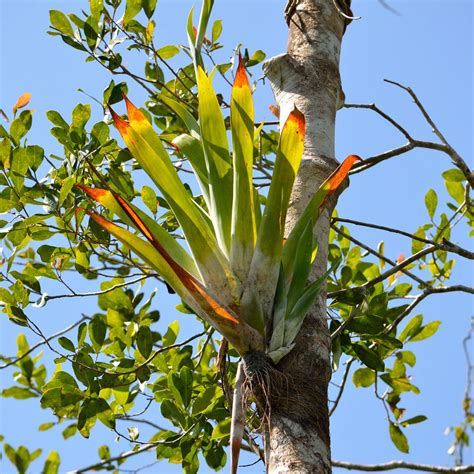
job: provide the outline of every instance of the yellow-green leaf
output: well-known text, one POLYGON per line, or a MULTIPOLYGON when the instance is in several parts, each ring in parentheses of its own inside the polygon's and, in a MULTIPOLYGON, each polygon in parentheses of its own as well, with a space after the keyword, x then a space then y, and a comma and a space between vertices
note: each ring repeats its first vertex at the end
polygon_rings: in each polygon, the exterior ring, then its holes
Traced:
POLYGON ((226 255, 230 254, 230 238, 231 234, 233 179, 226 128, 220 107, 210 79, 201 67, 198 68, 199 119, 202 141, 206 160, 210 189, 210 213, 219 244, 226 255))
POLYGON ((304 146, 305 122, 303 114, 295 107, 289 116, 282 130, 275 163, 273 175, 264 212, 258 232, 257 243, 250 270, 242 303, 246 312, 251 311, 251 307, 245 308, 248 302, 253 299, 249 293, 256 291, 261 302, 265 317, 269 317, 272 308, 274 295, 279 273, 285 221, 290 196, 295 178, 300 165, 304 146))
POLYGON ((254 193, 252 177, 254 129, 254 108, 250 85, 243 64, 241 56, 239 54, 239 64, 233 85, 231 103, 231 125, 233 148, 234 194, 232 214, 231 264, 234 271, 241 281, 245 281, 250 267, 256 240, 256 222, 254 206, 254 193))
POLYGON ((221 296, 226 301, 236 300, 238 296, 237 282, 231 271, 230 266, 225 256, 220 250, 213 232, 201 211, 192 199, 181 181, 170 159, 159 138, 142 112, 126 99, 130 124, 112 111, 114 121, 125 142, 135 158, 159 188, 173 211, 183 230, 190 248, 199 267, 205 282, 218 289, 221 296))

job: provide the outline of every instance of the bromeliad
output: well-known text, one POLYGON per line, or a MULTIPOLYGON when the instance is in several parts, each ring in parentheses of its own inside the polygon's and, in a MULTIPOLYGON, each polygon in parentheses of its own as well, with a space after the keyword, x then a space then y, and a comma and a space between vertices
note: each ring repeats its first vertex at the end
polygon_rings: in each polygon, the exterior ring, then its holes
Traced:
POLYGON ((110 108, 114 123, 131 153, 158 188, 179 223, 189 248, 190 254, 154 219, 113 191, 77 185, 90 197, 99 203, 135 232, 120 226, 89 210, 85 211, 94 221, 132 250, 170 285, 189 308, 223 335, 239 353, 245 362, 240 369, 234 400, 232 438, 233 468, 235 472, 243 429, 244 407, 242 396, 246 386, 254 397, 259 398, 257 385, 268 385, 276 364, 291 351, 306 314, 317 296, 324 277, 314 282, 308 282, 317 247, 314 237, 314 228, 327 200, 337 189, 358 157, 350 155, 317 190, 291 233, 284 240, 285 220, 294 181, 302 159, 305 131, 304 115, 295 107, 282 127, 269 190, 263 210, 252 177, 254 154, 254 112, 251 88, 241 57, 232 90, 230 120, 232 151, 229 146, 226 124, 210 78, 205 72, 200 62, 196 63, 199 104, 199 122, 179 103, 168 97, 162 99, 186 124, 188 132, 177 137, 173 142, 188 159, 201 190, 205 206, 199 206, 186 189, 162 142, 145 115, 125 97, 128 115, 128 122, 110 108))

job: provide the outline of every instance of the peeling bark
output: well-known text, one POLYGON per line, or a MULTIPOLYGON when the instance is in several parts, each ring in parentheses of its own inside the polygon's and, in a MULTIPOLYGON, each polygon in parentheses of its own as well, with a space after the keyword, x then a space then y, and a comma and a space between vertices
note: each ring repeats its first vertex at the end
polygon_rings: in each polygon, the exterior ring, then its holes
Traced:
MULTIPOLYGON (((287 233, 291 230, 309 199, 337 165, 335 157, 335 116, 344 99, 339 76, 339 60, 342 36, 347 22, 336 8, 333 0, 299 0, 290 21, 287 53, 272 58, 264 65, 264 71, 270 82, 280 109, 280 124, 284 123, 288 115, 295 105, 304 113, 307 125, 304 155, 291 200, 287 220, 287 233)), ((330 339, 326 319, 326 291, 324 287, 314 307, 307 317, 292 352, 280 362, 278 369, 288 376, 287 396, 280 396, 272 402, 270 422, 265 438, 267 442, 267 472, 272 474, 283 473, 331 473, 331 462, 327 390, 331 375, 330 354, 330 339)), ((320 218, 315 234, 319 244, 318 254, 313 271, 313 277, 321 275, 327 268, 327 247, 329 228, 329 217, 334 203, 320 218)))

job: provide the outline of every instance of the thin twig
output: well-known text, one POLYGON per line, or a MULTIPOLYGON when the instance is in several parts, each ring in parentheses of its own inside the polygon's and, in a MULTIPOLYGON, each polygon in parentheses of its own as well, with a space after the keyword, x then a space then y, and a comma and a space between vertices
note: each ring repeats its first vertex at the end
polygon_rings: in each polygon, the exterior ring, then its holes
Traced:
POLYGON ((329 412, 329 416, 332 416, 336 409, 342 397, 345 386, 349 375, 351 366, 355 360, 354 358, 351 358, 347 363, 343 376, 339 391, 334 403, 329 412))
POLYGON ((343 290, 339 290, 334 292, 328 293, 328 298, 335 298, 344 294, 350 291, 352 292, 356 291, 363 294, 369 289, 396 273, 403 270, 407 266, 412 263, 418 260, 428 254, 433 252, 437 250, 435 245, 432 245, 425 248, 405 259, 401 262, 385 272, 381 274, 377 277, 360 286, 343 290))
POLYGON ((107 289, 95 292, 81 293, 76 293, 57 295, 46 295, 43 297, 44 303, 50 300, 66 298, 84 297, 95 296, 99 296, 114 291, 115 289, 125 287, 142 281, 152 277, 159 277, 154 273, 152 274, 144 275, 136 279, 117 284, 107 289))
POLYGON ((333 217, 332 222, 342 222, 385 231, 405 236, 411 239, 431 245, 435 245, 439 247, 439 250, 442 250, 454 253, 469 259, 474 259, 474 253, 455 244, 445 239, 440 244, 432 240, 426 239, 402 230, 381 225, 364 222, 356 220, 337 217, 333 217))
POLYGON ((80 324, 90 317, 83 315, 83 317, 74 323, 67 327, 49 336, 48 337, 32 346, 25 352, 20 356, 7 363, 0 366, 0 370, 8 367, 14 365, 34 351, 39 347, 60 336, 68 332, 80 324))
POLYGON ((453 162, 462 172, 472 188, 474 188, 474 174, 467 164, 449 143, 443 134, 433 120, 415 93, 411 88, 392 80, 384 79, 385 82, 396 86, 407 92, 411 97, 425 119, 432 129, 433 132, 447 148, 447 152, 453 161, 453 162))
MULTIPOLYGON (((341 235, 360 247, 387 263, 395 267, 398 264, 396 262, 388 258, 355 238, 338 228, 333 224, 331 224, 331 228, 341 235)), ((428 284, 420 278, 411 272, 405 269, 400 270, 400 271, 417 282, 423 287, 429 286, 428 284)), ((327 296, 332 298, 332 292, 327 296)))
POLYGON ((399 314, 395 320, 383 331, 387 334, 389 333, 402 322, 405 317, 412 312, 413 309, 427 297, 433 294, 437 294, 455 292, 461 292, 465 293, 474 294, 474 288, 468 287, 464 285, 454 285, 449 287, 445 287, 433 288, 434 287, 425 288, 422 293, 416 296, 414 300, 407 306, 403 312, 399 314))
POLYGON ((395 461, 379 464, 361 464, 335 460, 331 462, 334 467, 338 467, 350 470, 366 471, 371 472, 385 471, 397 469, 406 469, 436 473, 470 473, 474 472, 474 465, 470 465, 454 467, 446 467, 400 461, 395 461))

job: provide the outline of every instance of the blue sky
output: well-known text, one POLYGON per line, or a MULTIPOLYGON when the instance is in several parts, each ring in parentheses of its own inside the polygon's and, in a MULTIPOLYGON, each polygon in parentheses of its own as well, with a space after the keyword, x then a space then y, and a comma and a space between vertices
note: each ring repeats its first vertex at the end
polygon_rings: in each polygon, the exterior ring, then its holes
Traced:
MULTIPOLYGON (((341 74, 347 102, 375 103, 400 121, 419 139, 435 139, 407 95, 382 81, 387 78, 405 83, 414 89, 450 142, 472 164, 472 108, 473 8, 470 0, 430 1, 426 0, 392 1, 402 16, 393 15, 374 0, 353 0, 354 13, 364 18, 351 24, 345 36, 341 61, 341 74)), ((332 421, 333 458, 357 462, 384 462, 395 458, 434 464, 449 465, 451 459, 446 453, 450 441, 443 434, 445 428, 460 421, 462 399, 465 383, 465 365, 461 342, 468 329, 473 307, 468 295, 452 294, 433 297, 420 305, 417 312, 424 314, 427 322, 438 318, 444 322, 434 338, 413 345, 418 361, 412 372, 414 383, 421 388, 421 395, 406 395, 404 404, 411 416, 425 414, 430 420, 407 430, 411 448, 410 456, 401 455, 391 444, 382 407, 369 389, 354 389, 351 383, 332 421)), ((46 34, 49 9, 78 12, 87 0, 0 0, 0 107, 9 110, 20 94, 29 90, 33 95, 31 106, 36 110, 29 142, 41 144, 48 152, 61 152, 49 134, 49 124, 45 116, 47 110, 56 109, 68 118, 76 102, 90 102, 77 88, 99 98, 110 79, 108 74, 57 39, 46 34)), ((339 216, 374 222, 413 231, 428 219, 424 205, 424 194, 433 187, 441 198, 446 195, 440 173, 451 166, 446 156, 426 151, 414 151, 352 177, 350 187, 339 200, 339 216)), ((39 423, 53 420, 52 414, 38 409, 35 401, 18 402, 0 399, 0 431, 13 446, 24 444, 32 448, 59 449, 63 461, 61 472, 89 464, 97 458, 97 446, 108 443, 114 454, 129 448, 125 442, 115 443, 105 428, 98 428, 87 441, 77 436, 64 442, 58 429, 39 434, 36 428, 39 423)), ((286 27, 282 14, 285 0, 216 0, 213 18, 223 20, 221 58, 230 56, 235 45, 242 43, 252 51, 262 49, 270 56, 283 52, 286 46, 286 27)), ((351 152, 367 157, 405 143, 404 139, 368 111, 342 110, 337 118, 337 152, 339 160, 351 152)), ((185 22, 191 2, 182 0, 160 0, 157 12, 157 44, 186 43, 185 22)), ((77 319, 81 312, 94 312, 94 298, 74 303, 52 302, 43 309, 29 312, 48 334, 77 319)), ((409 256, 411 242, 354 227, 353 235, 375 246, 383 238, 386 243, 386 255, 395 259, 401 252, 409 256)), ((173 311, 173 303, 160 288, 162 324, 179 318, 184 329, 182 335, 190 334, 197 325, 173 311)), ((268 84, 256 92, 258 119, 273 119, 267 107, 274 102, 268 84)), ((17 328, 1 319, 1 353, 14 353, 17 328)), ((458 260, 452 283, 472 283, 472 267, 458 260)), ((455 232, 452 240, 467 246, 465 228, 455 232)), ((83 291, 94 291, 93 282, 73 281, 83 291)), ((160 472, 180 472, 180 467, 160 465, 160 472)), ((141 91, 132 88, 133 99, 138 103, 145 98, 141 91)), ((127 60, 131 67, 141 63, 135 52, 127 60)), ((241 471, 250 474, 262 472, 261 464, 241 471)), ((4 459, 1 472, 14 472, 4 459)), ((36 462, 30 472, 40 472, 40 464, 36 462)), ((101 110, 94 104, 96 118, 100 119, 101 110)), ((1 386, 10 382, 2 372, 1 386)), ((202 473, 212 472, 203 464, 202 473)), ((158 416, 156 408, 150 416, 158 416)))

